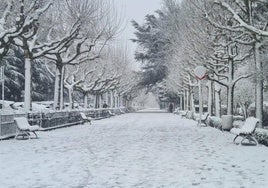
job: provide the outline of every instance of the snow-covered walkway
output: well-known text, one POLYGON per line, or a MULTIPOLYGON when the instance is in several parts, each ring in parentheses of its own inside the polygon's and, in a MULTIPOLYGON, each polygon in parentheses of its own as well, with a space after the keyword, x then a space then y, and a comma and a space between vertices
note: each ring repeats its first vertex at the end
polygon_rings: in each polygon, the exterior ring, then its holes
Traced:
POLYGON ((232 144, 233 135, 208 127, 196 128, 196 122, 180 118, 176 115, 165 113, 138 113, 123 115, 93 122, 93 125, 82 125, 39 133, 41 139, 21 140, 8 140, 0 142, 0 188, 69 188, 80 188, 84 187, 93 188, 157 188, 206 187, 216 188, 268 187, 268 148, 261 145, 257 147, 236 145, 232 144))

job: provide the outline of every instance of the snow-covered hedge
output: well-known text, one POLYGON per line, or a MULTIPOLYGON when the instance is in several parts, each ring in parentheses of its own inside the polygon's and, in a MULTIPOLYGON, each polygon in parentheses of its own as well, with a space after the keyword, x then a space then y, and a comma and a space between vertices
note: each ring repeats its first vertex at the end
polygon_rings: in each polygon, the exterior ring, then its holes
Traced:
POLYGON ((75 110, 69 111, 71 110, 51 112, 45 113, 46 112, 39 113, 41 112, 35 112, 28 114, 28 117, 30 124, 38 124, 44 129, 48 129, 62 126, 66 126, 78 124, 83 122, 80 113, 82 110, 86 115, 95 119, 100 119, 110 117, 110 115, 109 111, 114 114, 119 115, 127 112, 126 108, 112 108, 108 109, 102 108, 104 109, 93 109, 75 110))
POLYGON ((260 144, 262 144, 268 146, 268 130, 266 129, 257 128, 254 134, 254 135, 260 144))
MULTIPOLYGON (((263 104, 263 125, 268 125, 268 101, 264 101, 263 104)), ((256 114, 255 107, 255 103, 252 103, 248 108, 248 112, 249 116, 255 116, 256 114)))
MULTIPOLYGON (((73 125, 77 124, 82 123, 82 119, 80 113, 82 111, 87 115, 93 117, 91 118, 99 119, 109 117, 111 116, 110 113, 117 115, 126 113, 129 111, 125 108, 124 107, 120 108, 98 109, 91 109, 75 110, 71 111, 69 110, 49 112, 33 112, 28 114, 28 119, 30 124, 38 124, 44 130, 54 129, 56 128, 73 125)), ((14 117, 24 117, 27 115, 23 114, 17 114, 13 112, 12 112, 8 114, 1 114, 0 117, 1 118, 0 125, 0 139, 6 139, 4 138, 14 137, 16 132, 16 127, 14 123, 14 117)))
POLYGON ((218 117, 214 116, 210 116, 208 119, 208 125, 212 127, 214 127, 220 129, 221 129, 222 125, 222 119, 218 117))

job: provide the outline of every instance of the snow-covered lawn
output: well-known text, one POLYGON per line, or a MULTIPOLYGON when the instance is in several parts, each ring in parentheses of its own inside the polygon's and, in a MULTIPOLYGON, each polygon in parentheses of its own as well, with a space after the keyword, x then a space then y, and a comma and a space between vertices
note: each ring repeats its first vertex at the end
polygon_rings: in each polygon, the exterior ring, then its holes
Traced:
POLYGON ((39 132, 40 139, 22 140, 8 140, 0 142, 0 187, 7 188, 11 187, 30 188, 66 188, 70 187, 107 188, 152 188, 163 187, 167 188, 196 187, 214 188, 245 187, 268 187, 268 148, 261 145, 256 147, 235 145, 231 142, 234 136, 227 132, 222 132, 213 128, 207 127, 198 128, 193 120, 180 119, 179 116, 167 113, 132 113, 93 122, 93 125, 80 125, 47 132, 39 132))

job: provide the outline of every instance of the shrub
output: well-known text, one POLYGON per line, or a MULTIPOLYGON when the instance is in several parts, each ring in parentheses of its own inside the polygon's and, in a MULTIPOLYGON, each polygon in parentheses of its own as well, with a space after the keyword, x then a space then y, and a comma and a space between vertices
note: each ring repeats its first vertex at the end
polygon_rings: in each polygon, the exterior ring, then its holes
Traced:
POLYGON ((208 124, 209 126, 221 129, 222 125, 222 119, 218 117, 214 116, 210 116, 208 120, 208 124))
POLYGON ((268 130, 259 128, 257 128, 254 134, 255 138, 257 139, 259 143, 264 145, 267 146, 268 146, 268 130))

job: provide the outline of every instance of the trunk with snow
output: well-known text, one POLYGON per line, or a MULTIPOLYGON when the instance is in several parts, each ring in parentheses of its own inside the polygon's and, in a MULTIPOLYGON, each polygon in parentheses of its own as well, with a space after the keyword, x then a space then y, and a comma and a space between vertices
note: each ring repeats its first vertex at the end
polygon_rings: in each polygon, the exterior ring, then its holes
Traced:
POLYGON ((221 89, 219 85, 220 84, 215 83, 215 114, 217 117, 221 117, 221 89))
POLYGON ((260 57, 260 47, 257 43, 255 46, 255 53, 256 75, 257 73, 256 78, 256 119, 257 117, 260 121, 258 125, 259 127, 263 127, 262 123, 263 119, 263 82, 262 63, 260 57))
POLYGON ((108 104, 109 99, 109 95, 108 90, 105 94, 105 102, 108 106, 109 102, 108 104))
POLYGON ((210 80, 209 79, 207 84, 208 88, 208 112, 211 117, 213 113, 213 105, 212 104, 214 103, 212 102, 213 100, 212 84, 212 81, 210 80))
POLYGON ((64 106, 64 67, 62 67, 62 69, 60 77, 61 78, 60 83, 60 101, 59 99, 60 103, 60 110, 63 110, 64 106))
POLYGON ((114 105, 115 103, 114 107, 117 108, 118 106, 118 98, 117 93, 115 93, 114 98, 114 105))
POLYGON ((195 111, 194 98, 193 91, 190 91, 190 110, 195 113, 195 111))
POLYGON ((180 110, 184 109, 183 108, 183 103, 182 105, 183 101, 183 97, 184 96, 180 95, 179 96, 180 110))
POLYGON ((233 107, 234 93, 234 88, 233 86, 229 86, 227 89, 228 94, 227 101, 227 115, 233 115, 233 107))
POLYGON ((74 108, 73 97, 73 88, 68 88, 68 92, 69 102, 69 108, 70 110, 74 108))
POLYGON ((234 78, 234 63, 233 59, 229 59, 228 65, 229 67, 228 83, 229 81, 227 88, 227 115, 233 115, 233 111, 234 105, 233 106, 234 100, 234 86, 233 82, 234 78))
MULTIPOLYGON (((202 115, 203 113, 203 97, 202 92, 203 94, 202 89, 203 91, 202 86, 202 80, 199 80, 199 114, 202 115)), ((200 118, 201 120, 201 117, 200 118)))
POLYGON ((239 103, 240 107, 241 107, 243 115, 245 119, 248 117, 247 111, 247 107, 244 103, 240 102, 242 103, 239 103))
POLYGON ((84 95, 84 108, 88 108, 88 95, 85 91, 83 97, 84 95))
POLYGON ((118 107, 121 107, 121 95, 118 95, 118 107))
POLYGON ((115 92, 111 91, 110 93, 111 97, 110 95, 111 99, 111 103, 110 105, 113 109, 114 105, 114 97, 113 93, 115 92))
POLYGON ((99 94, 99 108, 102 108, 103 104, 102 98, 102 94, 99 94))
POLYGON ((27 58, 26 56, 25 61, 25 82, 24 99, 24 107, 26 112, 29 112, 31 109, 31 62, 30 58, 27 58))
POLYGON ((187 105, 186 100, 187 102, 186 97, 186 91, 184 89, 183 94, 183 102, 184 100, 183 106, 183 110, 187 110, 186 105, 187 107, 186 103, 187 105))
POLYGON ((62 67, 61 63, 57 63, 59 64, 56 64, 56 76, 55 80, 54 97, 54 108, 57 109, 62 110, 63 108, 63 102, 62 98, 63 94, 62 92, 63 86, 63 75, 62 77, 63 71, 63 65, 62 67))
POLYGON ((54 101, 53 106, 54 110, 60 109, 59 108, 59 98, 60 94, 59 96, 60 88, 60 79, 61 75, 58 69, 57 68, 55 77, 54 90, 54 101))
POLYGON ((93 95, 94 101, 94 107, 95 109, 98 108, 98 98, 96 94, 93 95))
POLYGON ((186 110, 189 110, 189 90, 186 90, 186 110))

